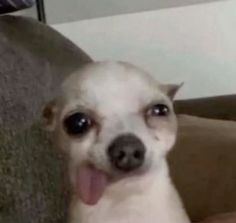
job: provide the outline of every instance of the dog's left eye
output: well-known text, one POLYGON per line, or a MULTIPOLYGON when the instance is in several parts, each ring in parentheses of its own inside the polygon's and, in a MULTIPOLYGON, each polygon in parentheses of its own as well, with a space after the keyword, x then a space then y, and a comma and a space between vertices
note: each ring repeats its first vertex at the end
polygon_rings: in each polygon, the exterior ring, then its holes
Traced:
POLYGON ((78 112, 71 115, 64 120, 64 126, 66 130, 66 131, 69 135, 73 135, 80 136, 85 134, 89 131, 92 126, 92 120, 86 114, 78 112))
POLYGON ((153 105, 148 109, 147 114, 149 116, 167 116, 169 114, 170 110, 168 106, 164 104, 157 104, 153 105))

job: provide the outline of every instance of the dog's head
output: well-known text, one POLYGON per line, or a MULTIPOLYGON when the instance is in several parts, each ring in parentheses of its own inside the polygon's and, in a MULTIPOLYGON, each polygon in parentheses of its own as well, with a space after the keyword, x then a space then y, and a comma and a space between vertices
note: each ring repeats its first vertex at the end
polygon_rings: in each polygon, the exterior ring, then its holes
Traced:
POLYGON ((65 81, 62 86, 60 95, 44 109, 44 115, 48 129, 54 133, 57 143, 65 153, 69 155, 69 160, 72 184, 79 187, 79 193, 82 199, 85 203, 92 204, 96 203, 103 191, 108 179, 112 180, 118 177, 124 177, 134 174, 145 174, 152 169, 156 169, 166 154, 171 148, 175 142, 177 127, 176 118, 173 109, 172 100, 179 87, 176 85, 162 85, 144 71, 132 65, 121 62, 98 62, 87 65, 70 76, 65 81), (95 179, 96 183, 92 183, 95 179))

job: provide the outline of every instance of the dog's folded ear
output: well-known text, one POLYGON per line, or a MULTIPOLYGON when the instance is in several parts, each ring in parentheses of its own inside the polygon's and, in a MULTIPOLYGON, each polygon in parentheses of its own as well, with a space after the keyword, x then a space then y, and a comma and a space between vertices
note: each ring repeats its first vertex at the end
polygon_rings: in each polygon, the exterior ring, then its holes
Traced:
POLYGON ((55 119, 57 110, 56 103, 57 105, 56 100, 53 100, 51 101, 44 107, 42 112, 43 124, 46 130, 51 131, 53 131, 55 128, 56 124, 56 120, 55 119))
POLYGON ((162 87, 160 87, 163 92, 172 100, 173 100, 176 94, 183 85, 184 84, 183 82, 180 84, 164 84, 160 86, 162 87))

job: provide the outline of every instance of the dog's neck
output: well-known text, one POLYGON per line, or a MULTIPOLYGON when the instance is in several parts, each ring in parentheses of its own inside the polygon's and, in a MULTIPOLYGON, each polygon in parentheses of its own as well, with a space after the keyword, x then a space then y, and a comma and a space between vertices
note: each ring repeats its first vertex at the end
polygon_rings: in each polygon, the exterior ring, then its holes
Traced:
POLYGON ((189 223, 188 219, 183 209, 178 196, 173 186, 169 177, 168 168, 166 161, 164 161, 159 165, 159 169, 151 170, 147 175, 122 180, 110 185, 97 205, 93 206, 88 206, 84 205, 77 200, 73 206, 71 223, 90 223, 94 222, 101 223, 131 223, 135 222, 137 223, 146 222, 150 223, 155 222, 156 218, 155 216, 159 216, 160 222, 165 223, 189 223))

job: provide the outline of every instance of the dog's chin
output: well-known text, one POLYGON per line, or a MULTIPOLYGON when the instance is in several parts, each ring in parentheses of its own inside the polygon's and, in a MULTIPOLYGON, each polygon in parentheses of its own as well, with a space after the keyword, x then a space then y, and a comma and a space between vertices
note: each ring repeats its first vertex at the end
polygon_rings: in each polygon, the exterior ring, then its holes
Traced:
POLYGON ((87 162, 78 166, 75 183, 74 188, 74 192, 80 199, 84 204, 89 205, 96 205, 99 201, 107 188, 111 184, 117 183, 117 182, 126 178, 137 178, 141 177, 149 171, 149 167, 144 165, 144 166, 136 170, 128 172, 124 172, 116 170, 112 168, 102 168, 91 163, 92 162, 87 162))
POLYGON ((110 182, 113 183, 117 182, 118 181, 122 180, 126 178, 136 178, 143 177, 143 175, 147 174, 149 172, 150 168, 149 166, 143 166, 135 170, 127 172, 120 171, 118 170, 111 170, 110 178, 110 182))

